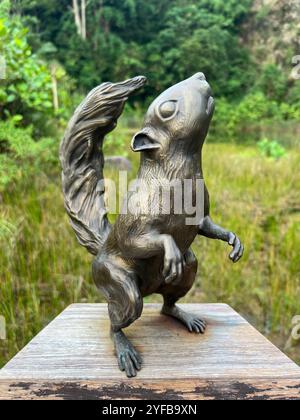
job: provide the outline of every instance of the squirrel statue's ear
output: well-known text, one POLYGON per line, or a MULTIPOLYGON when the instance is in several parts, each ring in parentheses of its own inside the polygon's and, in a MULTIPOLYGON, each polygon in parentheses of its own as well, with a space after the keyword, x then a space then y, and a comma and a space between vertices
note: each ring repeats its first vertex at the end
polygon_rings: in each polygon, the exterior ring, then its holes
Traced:
POLYGON ((134 136, 132 140, 131 147, 134 152, 144 151, 156 149, 160 148, 161 146, 157 140, 156 140, 151 136, 150 136, 148 132, 142 130, 134 136))

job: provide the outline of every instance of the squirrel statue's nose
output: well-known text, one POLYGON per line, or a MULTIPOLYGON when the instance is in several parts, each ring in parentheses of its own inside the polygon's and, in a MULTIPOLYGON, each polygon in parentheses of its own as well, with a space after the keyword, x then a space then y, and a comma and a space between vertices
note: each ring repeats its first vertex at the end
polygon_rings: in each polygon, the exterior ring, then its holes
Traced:
POLYGON ((197 73, 192 77, 195 78, 196 78, 203 81, 206 81, 206 78, 204 74, 205 73, 199 72, 197 73))

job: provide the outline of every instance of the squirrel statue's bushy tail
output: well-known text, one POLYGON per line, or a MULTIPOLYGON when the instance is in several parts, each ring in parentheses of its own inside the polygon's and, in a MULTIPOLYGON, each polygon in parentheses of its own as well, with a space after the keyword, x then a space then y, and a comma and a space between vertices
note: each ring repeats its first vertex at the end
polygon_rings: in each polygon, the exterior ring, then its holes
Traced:
POLYGON ((107 216, 104 200, 104 191, 97 188, 98 184, 103 178, 104 159, 102 150, 103 140, 106 135, 115 128, 117 121, 123 110, 126 101, 131 94, 143 86, 146 81, 146 77, 141 76, 119 83, 104 83, 92 90, 75 112, 68 126, 60 148, 60 157, 62 168, 62 180, 66 211, 70 217, 71 223, 80 244, 87 248, 89 252, 95 255, 100 251, 111 229, 107 216))

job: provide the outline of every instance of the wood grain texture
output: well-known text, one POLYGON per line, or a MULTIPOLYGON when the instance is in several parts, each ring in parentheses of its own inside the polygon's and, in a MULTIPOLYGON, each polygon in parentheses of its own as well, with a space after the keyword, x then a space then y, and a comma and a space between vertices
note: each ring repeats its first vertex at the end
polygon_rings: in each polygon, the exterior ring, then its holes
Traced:
POLYGON ((194 399, 273 399, 300 399, 300 368, 282 353, 228 306, 221 304, 181 305, 184 309, 202 316, 208 321, 207 333, 202 336, 188 333, 184 327, 176 321, 160 314, 160 305, 146 304, 142 318, 126 330, 127 334, 142 355, 144 361, 142 370, 135 379, 126 379, 118 369, 109 335, 109 324, 106 305, 98 304, 76 304, 69 307, 38 335, 0 371, 0 399, 34 399, 38 398, 77 399, 194 399))

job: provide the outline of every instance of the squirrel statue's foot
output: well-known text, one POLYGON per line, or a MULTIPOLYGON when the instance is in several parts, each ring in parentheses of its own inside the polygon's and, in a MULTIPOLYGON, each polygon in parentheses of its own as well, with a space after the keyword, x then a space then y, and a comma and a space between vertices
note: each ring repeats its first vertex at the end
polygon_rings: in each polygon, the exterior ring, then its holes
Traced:
POLYGON ((207 325, 205 321, 200 318, 196 315, 188 313, 179 308, 178 306, 174 305, 168 305, 164 304, 164 305, 161 312, 166 315, 170 316, 178 320, 184 324, 190 332, 192 332, 204 334, 207 325))
POLYGON ((117 332, 112 332, 113 342, 114 340, 115 349, 118 361, 119 367, 121 371, 125 371, 127 377, 136 377, 137 373, 141 368, 142 362, 141 356, 140 356, 124 333, 121 330, 117 332))

